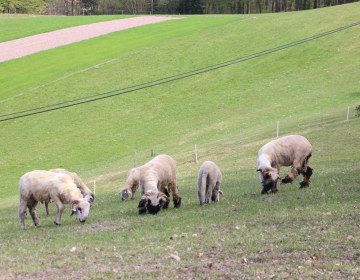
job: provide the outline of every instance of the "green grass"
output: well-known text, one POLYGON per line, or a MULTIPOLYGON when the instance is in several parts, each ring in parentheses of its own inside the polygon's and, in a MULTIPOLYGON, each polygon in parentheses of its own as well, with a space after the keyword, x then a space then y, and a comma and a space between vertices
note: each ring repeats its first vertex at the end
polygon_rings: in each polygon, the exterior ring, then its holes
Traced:
MULTIPOLYGON (((34 116, 0 123, 1 160, 0 183, 0 237, 1 274, 29 274, 37 277, 106 279, 121 278, 145 279, 164 278, 219 279, 240 278, 343 279, 360 277, 359 266, 358 202, 359 192, 359 118, 354 118, 354 108, 359 102, 359 26, 276 53, 193 77, 104 100, 34 116), (91 189, 96 179, 96 198, 87 223, 80 224, 64 212, 61 228, 54 227, 55 205, 51 205, 51 217, 46 217, 43 205, 37 208, 42 228, 33 227, 29 214, 26 222, 28 229, 22 232, 17 215, 18 180, 26 171, 62 167, 78 173, 91 189), (312 143, 314 152, 311 165, 314 169, 311 187, 298 190, 299 179, 292 185, 281 186, 279 194, 260 196, 261 187, 256 169, 257 152, 261 146, 276 137, 276 123, 280 120, 280 136, 288 134, 302 134, 312 143), (174 157, 178 165, 178 184, 183 203, 179 209, 169 209, 154 216, 137 214, 138 192, 135 200, 123 203, 117 193, 124 185, 127 171, 133 166, 135 149, 137 166, 150 160, 151 148, 157 154, 166 153, 174 157), (224 194, 219 203, 198 207, 196 179, 200 163, 211 159, 222 169, 224 194), (198 149, 199 165, 192 162, 195 143, 198 149), (176 250, 181 258, 180 263, 170 257, 176 250), (350 121, 346 121, 347 106, 351 107, 350 121), (277 201, 265 202, 270 197, 278 197, 277 201), (239 142, 240 127, 242 132, 242 146, 239 142)), ((296 13, 270 15, 192 16, 182 19, 126 30, 0 64, 1 99, 0 110, 3 114, 117 89, 200 68, 288 43, 358 21, 360 5, 356 3, 347 5, 296 13)))

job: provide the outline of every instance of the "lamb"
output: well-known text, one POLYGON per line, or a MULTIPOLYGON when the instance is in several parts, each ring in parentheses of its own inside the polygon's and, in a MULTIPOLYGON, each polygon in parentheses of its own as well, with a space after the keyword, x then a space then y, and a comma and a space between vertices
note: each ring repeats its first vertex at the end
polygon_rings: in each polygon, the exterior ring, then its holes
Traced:
POLYGON ((205 161, 201 166, 199 171, 198 178, 198 193, 199 201, 200 205, 207 204, 211 202, 211 200, 217 202, 219 201, 219 194, 223 195, 223 193, 220 189, 222 179, 222 175, 220 170, 214 162, 210 161, 205 161))
POLYGON ((19 205, 19 211, 18 213, 22 229, 26 229, 25 225, 26 207, 28 207, 35 226, 40 227, 40 222, 35 212, 35 208, 39 202, 53 200, 57 207, 57 214, 54 222, 56 226, 61 226, 61 216, 65 207, 64 204, 70 204, 71 216, 75 213, 80 222, 84 223, 89 215, 90 205, 88 201, 83 196, 80 191, 74 183, 72 178, 67 174, 38 170, 34 170, 25 174, 20 178, 19 185, 19 194, 20 198, 19 205))
POLYGON ((131 200, 134 200, 134 195, 136 190, 138 189, 139 185, 140 170, 141 166, 140 167, 132 168, 129 172, 127 176, 127 180, 124 188, 119 192, 121 195, 122 200, 125 201, 131 196, 131 200))
POLYGON ((265 145, 259 150, 257 162, 258 162, 258 170, 260 173, 260 178, 263 187, 261 194, 267 193, 270 191, 273 193, 278 192, 277 185, 278 178, 281 180, 281 185, 288 183, 292 183, 299 174, 303 175, 303 180, 300 184, 300 188, 308 187, 310 184, 310 178, 314 170, 309 165, 310 158, 312 157, 312 147, 308 140, 304 137, 299 135, 290 135, 270 142, 265 145), (281 166, 292 166, 292 171, 283 178, 279 177, 279 174, 281 166))
POLYGON ((178 194, 178 190, 176 182, 176 164, 173 158, 164 154, 156 157, 140 168, 140 174, 139 183, 142 196, 138 206, 139 214, 145 214, 147 211, 152 214, 157 214, 162 208, 164 209, 168 208, 170 199, 169 197, 172 190, 173 194, 172 194, 174 206, 176 208, 180 207, 181 203, 181 198, 178 194), (168 189, 164 188, 168 185, 168 189))

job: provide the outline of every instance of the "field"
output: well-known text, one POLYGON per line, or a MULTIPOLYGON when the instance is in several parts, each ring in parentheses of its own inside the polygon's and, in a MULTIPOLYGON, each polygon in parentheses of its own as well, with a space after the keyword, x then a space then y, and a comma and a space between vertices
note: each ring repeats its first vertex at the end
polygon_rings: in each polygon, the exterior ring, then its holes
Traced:
MULTIPOLYGON (((287 49, 198 75, 101 100, 37 115, 0 122, 1 161, 0 174, 0 279, 121 279, 286 279, 351 279, 360 277, 359 217, 360 167, 360 118, 356 117, 354 109, 359 104, 360 90, 360 56, 359 25, 351 28, 287 49), (29 213, 26 220, 27 230, 21 230, 18 216, 18 181, 23 174, 34 169, 48 170, 57 167, 76 172, 92 190, 96 181, 95 203, 85 224, 80 224, 65 209, 60 228, 54 225, 56 206, 50 205, 51 217, 46 217, 44 205, 36 207, 42 227, 33 226, 29 213), (300 134, 308 138, 314 148, 310 166, 315 170, 310 188, 299 189, 300 177, 293 184, 280 187, 280 192, 274 195, 260 195, 261 188, 256 165, 257 152, 265 143, 276 138, 279 120, 279 135, 300 134), (183 202, 180 208, 161 211, 158 215, 137 215, 139 190, 134 201, 122 202, 118 192, 125 183, 127 172, 135 165, 142 165, 151 159, 151 150, 156 155, 165 153, 177 160, 179 193, 183 202), (198 203, 196 179, 201 163, 206 160, 215 161, 223 173, 222 189, 224 193, 219 202, 200 207, 198 203), (194 162, 196 144, 199 163, 194 162), (179 255, 180 262, 170 255, 179 255)), ((129 29, 21 58, 0 63, 0 111, 3 115, 121 89, 198 69, 276 47, 357 22, 360 9, 360 2, 310 11, 279 14, 192 16, 182 19, 129 29)), ((10 40, 12 32, 18 38, 28 36, 31 24, 36 24, 38 32, 43 32, 51 17, 29 18, 11 18, 1 17, 0 26, 8 29, 5 35, 0 34, 0 42, 10 40), (9 21, 19 21, 13 26, 9 21)), ((58 17, 58 28, 82 24, 80 16, 75 23, 71 17, 58 17)), ((99 17, 83 17, 84 24, 98 21, 99 17)), ((282 168, 282 176, 290 168, 282 168)))

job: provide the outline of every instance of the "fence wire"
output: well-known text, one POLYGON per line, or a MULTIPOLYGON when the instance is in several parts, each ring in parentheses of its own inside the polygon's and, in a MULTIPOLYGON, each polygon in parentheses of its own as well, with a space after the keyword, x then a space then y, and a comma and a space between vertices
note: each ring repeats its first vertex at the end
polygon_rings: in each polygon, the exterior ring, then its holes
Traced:
MULTIPOLYGON (((254 145, 259 148, 269 141, 275 139, 277 135, 277 122, 275 119, 273 124, 248 127, 239 127, 239 131, 224 136, 209 142, 203 142, 195 143, 186 149, 177 149, 176 147, 166 153, 173 157, 177 163, 177 167, 181 168, 187 165, 196 164, 195 159, 195 144, 197 145, 197 154, 200 159, 198 165, 205 159, 210 159, 215 155, 219 156, 221 150, 234 150, 240 148, 246 150, 254 147, 254 145), (241 130, 241 144, 240 141, 240 128, 241 130)), ((148 147, 147 149, 134 151, 125 156, 121 159, 121 163, 127 163, 122 166, 120 171, 109 174, 104 174, 103 178, 96 179, 96 193, 99 194, 117 193, 125 184, 127 172, 136 165, 137 166, 143 165, 157 155, 164 153, 164 145, 160 145, 155 147, 148 147), (102 188, 102 182, 106 184, 108 179, 112 180, 113 187, 102 188), (117 178, 114 183, 114 177, 117 178)), ((279 119, 279 137, 291 134, 301 134, 305 131, 343 122, 347 123, 347 107, 341 111, 337 110, 325 111, 322 110, 317 114, 310 116, 305 115, 301 117, 288 117, 285 119, 279 119)), ((0 202, 0 207, 5 207, 13 205, 18 201, 17 187, 9 198, 0 202)), ((97 178, 98 174, 92 174, 84 181, 90 189, 93 189, 94 182, 94 178, 97 178)), ((360 121, 352 113, 349 117, 349 121, 360 121)), ((254 160, 255 162, 258 154, 254 154, 254 160)))

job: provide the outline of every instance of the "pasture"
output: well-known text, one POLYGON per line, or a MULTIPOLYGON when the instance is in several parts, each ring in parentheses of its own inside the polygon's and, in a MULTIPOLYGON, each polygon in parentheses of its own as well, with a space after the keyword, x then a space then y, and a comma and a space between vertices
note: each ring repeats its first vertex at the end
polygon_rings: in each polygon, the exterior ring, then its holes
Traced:
MULTIPOLYGON (((353 115, 360 98, 360 54, 359 25, 340 32, 284 50, 202 74, 118 96, 37 115, 0 122, 0 276, 0 280, 27 277, 61 279, 253 279, 346 279, 359 278, 360 237, 359 233, 360 159, 360 119, 353 115), (71 217, 67 205, 60 228, 54 225, 56 206, 50 203, 50 217, 46 217, 44 205, 37 205, 37 211, 42 227, 35 228, 28 213, 26 221, 27 230, 21 230, 18 216, 18 181, 23 174, 34 169, 48 170, 52 168, 63 168, 77 173, 92 190, 96 180, 95 201, 85 225, 71 217), (312 143, 313 155, 310 165, 314 170, 310 188, 299 190, 300 177, 291 185, 282 186, 276 195, 260 195, 261 187, 256 164, 257 152, 265 143, 276 138, 277 120, 280 124, 279 136, 300 133, 312 143), (155 215, 138 216, 137 207, 140 195, 138 190, 133 201, 122 202, 117 192, 124 186, 128 169, 151 160, 151 148, 156 155, 166 153, 177 161, 179 194, 183 197, 181 208, 164 210, 155 215), (199 207, 196 180, 201 163, 207 160, 215 161, 223 173, 221 189, 224 193, 219 202, 199 207), (194 162, 194 147, 196 143, 199 162, 194 162), (350 118, 345 119, 350 105, 350 118), (170 255, 181 257, 179 261, 170 255)), ((229 15, 197 16, 129 29, 21 58, 0 63, 0 111, 2 115, 120 89, 201 68, 289 43, 359 21, 360 3, 300 12, 256 15, 229 15)), ((15 25, 13 31, 18 37, 29 36, 15 25)), ((40 32, 51 18, 41 16, 40 32)), ((71 17, 58 17, 62 27, 71 17)), ((97 21, 98 17, 83 17, 84 22, 97 21)), ((34 18, 16 18, 21 26, 24 20, 38 20, 34 18)), ((0 25, 7 25, 7 18, 0 18, 0 25)), ((281 176, 290 169, 282 168, 281 176)))

